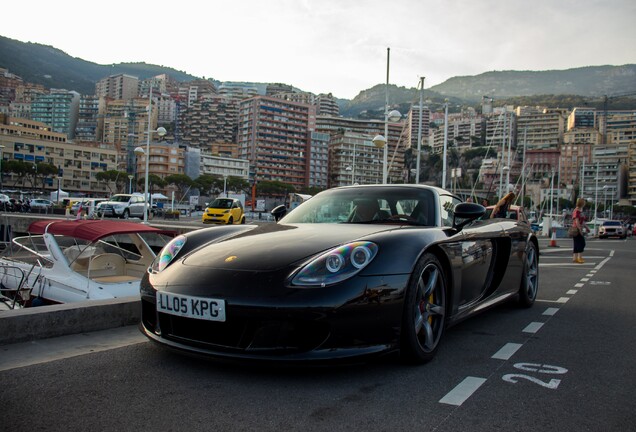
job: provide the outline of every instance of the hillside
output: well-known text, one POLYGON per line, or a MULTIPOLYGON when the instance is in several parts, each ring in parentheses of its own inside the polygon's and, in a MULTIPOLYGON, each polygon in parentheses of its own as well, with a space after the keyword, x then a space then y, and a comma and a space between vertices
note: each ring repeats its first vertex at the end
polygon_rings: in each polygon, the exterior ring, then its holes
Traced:
POLYGON ((165 73, 180 81, 192 80, 198 78, 183 72, 170 68, 142 63, 124 63, 109 65, 101 65, 70 56, 64 52, 53 47, 34 43, 26 43, 0 36, 0 66, 21 77, 28 82, 43 85, 48 88, 62 88, 76 91, 82 94, 93 94, 95 90, 95 84, 98 80, 113 74, 125 73, 136 76, 142 79, 165 73))
MULTIPOLYGON (((511 103, 522 105, 542 105, 566 108, 584 105, 602 107, 602 96, 629 93, 636 93, 636 65, 618 66, 594 66, 563 70, 541 71, 493 71, 474 76, 453 77, 443 83, 424 90, 425 104, 434 111, 441 110, 444 103, 448 98, 450 112, 455 112, 467 105, 477 107, 483 95, 493 96, 495 106, 511 103)), ((142 79, 166 73, 178 81, 188 81, 198 78, 184 72, 162 66, 140 63, 124 63, 109 65, 101 65, 73 57, 54 47, 33 43, 26 43, 0 36, 0 66, 21 77, 26 81, 43 85, 48 88, 63 88, 77 91, 83 94, 93 94, 97 80, 113 74, 124 73, 133 75, 142 79)), ((361 92, 352 100, 337 100, 344 117, 383 119, 385 98, 385 84, 380 84, 361 92)), ((389 102, 403 113, 407 112, 410 105, 419 102, 419 90, 389 85, 389 102)), ((613 109, 636 109, 636 99, 613 100, 613 109)), ((263 95, 266 83, 249 83, 257 86, 263 95)))
POLYGON ((474 76, 467 76, 450 78, 443 83, 429 89, 447 97, 455 97, 470 101, 478 101, 485 95, 499 99, 520 96, 551 95, 576 95, 590 97, 598 97, 620 93, 636 91, 636 64, 618 66, 593 66, 563 70, 537 71, 500 71, 488 72, 474 76))

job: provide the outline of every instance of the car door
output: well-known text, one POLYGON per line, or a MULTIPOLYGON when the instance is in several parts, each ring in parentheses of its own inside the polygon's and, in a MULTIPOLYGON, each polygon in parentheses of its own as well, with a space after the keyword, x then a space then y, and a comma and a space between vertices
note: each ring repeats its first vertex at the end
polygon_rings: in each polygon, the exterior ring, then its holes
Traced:
MULTIPOLYGON (((492 273, 495 266, 498 247, 497 239, 503 236, 502 226, 494 220, 488 219, 471 222, 461 230, 461 236, 457 236, 459 244, 457 252, 461 261, 457 263, 455 276, 459 279, 455 286, 458 291, 454 293, 459 309, 466 308, 485 296, 492 290, 492 273)), ((451 210, 461 201, 456 197, 443 194, 440 198, 440 210, 442 225, 452 227, 454 213, 451 210)))

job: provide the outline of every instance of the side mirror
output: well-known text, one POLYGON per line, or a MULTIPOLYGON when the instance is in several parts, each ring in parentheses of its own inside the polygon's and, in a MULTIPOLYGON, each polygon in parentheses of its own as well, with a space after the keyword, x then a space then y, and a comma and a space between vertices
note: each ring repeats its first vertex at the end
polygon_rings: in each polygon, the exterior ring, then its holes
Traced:
POLYGON ((461 203, 454 206, 454 211, 453 228, 458 229, 458 230, 462 228, 469 223, 483 216, 486 212, 486 208, 479 204, 475 203, 461 203))
POLYGON ((287 208, 283 205, 279 205, 272 210, 271 213, 274 217, 276 222, 278 222, 281 218, 285 216, 287 212, 287 208))

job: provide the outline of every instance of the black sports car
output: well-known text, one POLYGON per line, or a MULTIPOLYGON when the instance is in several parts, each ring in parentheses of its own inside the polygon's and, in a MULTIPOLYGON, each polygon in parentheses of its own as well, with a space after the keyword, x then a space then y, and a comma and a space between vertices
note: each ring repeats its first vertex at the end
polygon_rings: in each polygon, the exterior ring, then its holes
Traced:
MULTIPOLYGON (((423 364, 433 358, 447 327, 477 312, 514 297, 525 307, 533 305, 538 290, 538 241, 528 225, 509 219, 481 219, 486 209, 478 204, 466 203, 443 189, 418 185, 367 185, 336 188, 321 192, 284 216, 279 223, 205 228, 175 238, 160 253, 141 283, 142 317, 140 329, 153 341, 178 349, 219 358, 299 361, 343 360, 397 351, 407 360, 423 364)), ((286 209, 274 209, 277 216, 286 209)))

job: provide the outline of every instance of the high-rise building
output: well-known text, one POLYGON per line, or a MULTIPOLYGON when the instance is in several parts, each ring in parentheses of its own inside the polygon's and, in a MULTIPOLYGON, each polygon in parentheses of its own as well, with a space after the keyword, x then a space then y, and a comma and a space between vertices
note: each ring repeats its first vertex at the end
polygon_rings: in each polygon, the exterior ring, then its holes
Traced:
POLYGON ((382 163, 383 157, 383 150, 374 145, 371 138, 367 135, 349 131, 342 131, 331 136, 329 147, 329 162, 330 170, 329 187, 334 187, 355 184, 376 184, 382 182, 383 167, 382 163))
POLYGON ((236 142, 238 106, 237 102, 224 96, 208 95, 203 99, 183 108, 179 113, 180 141, 208 153, 212 153, 212 146, 216 143, 227 143, 236 142))
POLYGON ((80 99, 79 93, 62 89, 52 89, 49 94, 40 95, 32 102, 31 109, 31 116, 33 120, 41 122, 50 125, 53 131, 66 134, 70 140, 74 138, 76 123, 77 125, 80 99))
POLYGON ((97 82, 95 94, 98 97, 106 97, 114 99, 128 100, 139 96, 139 81, 138 77, 125 74, 116 74, 102 79, 97 82))
POLYGON ((256 96, 258 95, 258 89, 255 85, 250 83, 234 82, 223 82, 219 87, 218 92, 220 94, 238 102, 238 101, 256 96))
POLYGON ((201 79, 192 81, 180 83, 179 88, 179 101, 184 102, 187 107, 191 106, 195 103, 200 101, 209 96, 213 96, 217 94, 217 90, 212 81, 201 79))
POLYGON ((317 107, 317 116, 326 116, 337 117, 340 115, 339 111, 339 107, 336 98, 335 99, 331 93, 327 94, 319 94, 315 99, 315 103, 317 107))
POLYGON ((78 115, 78 121, 75 130, 75 140, 79 142, 97 142, 97 131, 99 108, 99 97, 92 95, 82 95, 80 99, 78 115))
POLYGON ((309 164, 311 137, 310 133, 315 130, 316 117, 315 112, 315 106, 287 101, 271 97, 259 96, 242 101, 239 110, 238 142, 239 148, 239 157, 249 161, 251 166, 251 179, 258 181, 280 181, 301 188, 308 186, 309 182, 307 173, 309 164))
POLYGON ((527 149, 543 149, 558 148, 563 141, 563 135, 565 131, 566 118, 559 112, 546 112, 546 110, 541 110, 541 112, 534 112, 516 116, 517 139, 518 144, 523 141, 527 149))

